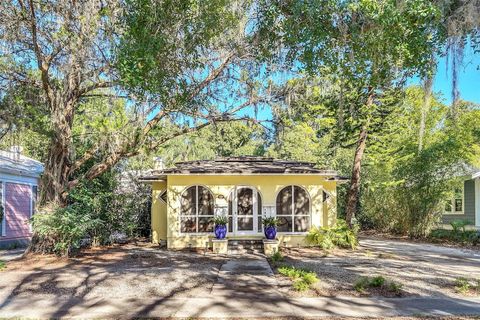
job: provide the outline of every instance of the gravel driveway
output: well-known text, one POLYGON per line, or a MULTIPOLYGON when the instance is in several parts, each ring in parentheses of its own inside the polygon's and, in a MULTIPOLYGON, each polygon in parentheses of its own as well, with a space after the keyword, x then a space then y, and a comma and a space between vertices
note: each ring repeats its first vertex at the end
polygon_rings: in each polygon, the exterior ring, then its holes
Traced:
POLYGON ((290 250, 288 261, 297 265, 316 270, 321 281, 318 293, 337 296, 314 298, 292 297, 289 289, 292 285, 269 279, 270 275, 257 274, 263 262, 261 258, 253 265, 247 265, 247 275, 236 266, 246 264, 241 257, 221 257, 216 255, 188 252, 168 251, 149 244, 141 244, 87 251, 83 256, 72 259, 61 259, 51 256, 30 256, 7 262, 7 268, 0 272, 0 317, 55 318, 67 317, 90 318, 179 317, 245 317, 293 316, 302 317, 335 315, 340 316, 360 316, 407 315, 436 312, 444 315, 474 313, 477 299, 451 299, 455 295, 449 283, 457 276, 479 277, 480 256, 466 251, 391 241, 363 239, 361 248, 355 252, 342 250, 323 258, 320 250, 307 249, 290 250), (400 281, 412 297, 392 300, 372 297, 351 297, 357 293, 351 289, 351 284, 358 276, 382 274, 400 281), (237 281, 250 281, 247 290, 243 290, 237 281), (415 295, 440 297, 411 300, 415 295), (267 284, 273 293, 269 296, 265 295, 267 284), (251 283, 258 283, 258 288, 251 290, 251 283))
POLYGON ((23 259, 14 260, 7 263, 7 268, 0 272, 0 310, 2 305, 15 298, 26 298, 49 299, 53 301, 61 300, 65 303, 79 299, 90 300, 99 297, 108 297, 113 299, 173 297, 202 296, 210 292, 224 259, 217 256, 188 252, 169 251, 147 244, 139 245, 130 245, 102 250, 90 250, 80 257, 72 259, 60 259, 50 256, 30 256, 23 259))
POLYGON ((446 247, 422 243, 392 240, 368 238, 362 238, 358 250, 337 250, 325 256, 318 249, 292 249, 284 252, 287 256, 286 262, 295 266, 312 270, 317 272, 320 282, 314 290, 301 294, 294 292, 291 288, 288 281, 279 276, 283 290, 290 295, 316 296, 361 295, 352 288, 354 283, 360 276, 373 276, 380 275, 403 285, 403 296, 462 297, 454 291, 454 283, 456 278, 463 277, 470 279, 480 279, 480 251, 446 247))

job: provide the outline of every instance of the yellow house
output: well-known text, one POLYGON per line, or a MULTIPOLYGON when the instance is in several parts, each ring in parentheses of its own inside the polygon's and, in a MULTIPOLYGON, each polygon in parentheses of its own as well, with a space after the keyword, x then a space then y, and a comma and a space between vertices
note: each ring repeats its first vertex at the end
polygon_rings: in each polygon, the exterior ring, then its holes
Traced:
POLYGON ((142 177, 143 181, 151 183, 153 199, 151 213, 152 241, 156 243, 166 243, 168 248, 173 249, 195 247, 206 248, 214 237, 212 220, 215 215, 228 215, 227 239, 263 239, 262 217, 276 216, 279 220, 277 238, 282 244, 295 246, 304 244, 305 235, 312 226, 330 226, 336 221, 336 188, 341 179, 334 170, 316 169, 313 163, 281 160, 258 157, 236 157, 175 163, 173 168, 152 171, 148 176, 142 177))

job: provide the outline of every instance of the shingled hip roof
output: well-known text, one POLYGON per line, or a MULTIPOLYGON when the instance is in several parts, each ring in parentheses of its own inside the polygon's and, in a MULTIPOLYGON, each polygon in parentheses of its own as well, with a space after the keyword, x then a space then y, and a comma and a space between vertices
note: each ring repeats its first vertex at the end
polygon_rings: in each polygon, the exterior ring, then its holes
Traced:
POLYGON ((181 162, 175 163, 175 167, 162 170, 152 170, 151 174, 142 177, 142 180, 160 180, 165 179, 167 175, 196 174, 253 174, 307 174, 327 176, 336 180, 341 180, 336 171, 315 168, 315 164, 308 162, 292 161, 261 157, 230 157, 228 158, 221 158, 213 160, 201 160, 181 162))

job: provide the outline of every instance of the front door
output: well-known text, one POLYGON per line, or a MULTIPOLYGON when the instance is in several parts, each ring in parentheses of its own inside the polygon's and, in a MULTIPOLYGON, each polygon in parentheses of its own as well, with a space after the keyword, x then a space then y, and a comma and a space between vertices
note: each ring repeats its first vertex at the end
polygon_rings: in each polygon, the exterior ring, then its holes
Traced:
POLYGON ((258 233, 258 195, 257 191, 253 188, 249 187, 237 187, 234 192, 233 203, 234 210, 233 214, 234 226, 234 234, 241 235, 250 235, 258 233))

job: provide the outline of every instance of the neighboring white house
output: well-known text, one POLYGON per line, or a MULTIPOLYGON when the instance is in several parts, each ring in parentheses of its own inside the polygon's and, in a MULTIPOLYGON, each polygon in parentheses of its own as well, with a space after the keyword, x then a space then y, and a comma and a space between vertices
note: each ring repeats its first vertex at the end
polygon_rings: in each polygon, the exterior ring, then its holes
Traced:
POLYGON ((31 227, 29 221, 34 213, 37 198, 39 178, 44 168, 42 163, 38 161, 22 155, 20 147, 12 147, 10 151, 0 151, 0 212, 4 212, 0 217, 0 247, 8 247, 14 245, 24 245, 29 242, 31 235, 31 227))

